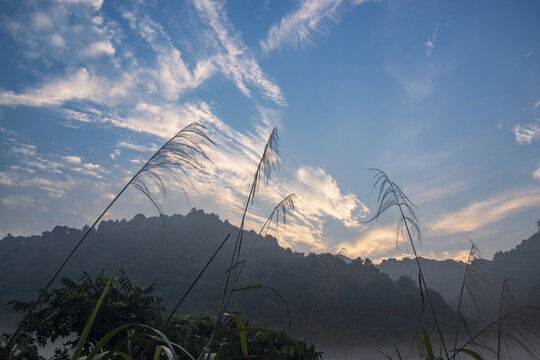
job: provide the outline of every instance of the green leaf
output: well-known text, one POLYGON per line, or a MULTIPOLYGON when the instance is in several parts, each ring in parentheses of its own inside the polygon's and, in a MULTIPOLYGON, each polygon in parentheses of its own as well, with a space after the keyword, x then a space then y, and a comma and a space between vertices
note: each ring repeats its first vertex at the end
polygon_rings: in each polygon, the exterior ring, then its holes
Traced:
MULTIPOLYGON (((241 348, 243 355, 247 356, 248 354, 247 341, 247 337, 245 331, 239 331, 239 335, 241 348)), ((239 328, 244 328, 244 325, 241 319, 235 316, 231 315, 231 316, 235 323, 238 329, 239 328)))
POLYGON ((163 347, 160 345, 158 345, 155 350, 153 360, 158 360, 161 353, 163 347))
POLYGON ((256 289, 262 288, 262 285, 260 284, 252 284, 254 285, 249 285, 245 287, 236 289, 231 290, 233 291, 240 291, 256 289))
POLYGON ((421 322, 422 336, 423 342, 425 346, 427 358, 430 360, 431 360, 435 359, 430 340, 427 332, 425 328, 421 322))
POLYGON ((470 356, 476 360, 484 360, 481 355, 480 355, 476 352, 469 349, 455 349, 449 351, 459 353, 461 352, 470 356))
POLYGON ((85 343, 99 310, 113 280, 113 276, 115 271, 113 271, 103 291, 102 292, 100 297, 89 319, 86 324, 72 357, 72 360, 78 360, 84 344, 85 343))
MULTIPOLYGON (((118 327, 112 330, 103 337, 94 347, 87 357, 86 360, 92 360, 99 352, 108 341, 117 334, 127 328, 133 326, 137 325, 133 323, 131 324, 126 324, 118 327)), ((98 359, 96 356, 96 360, 98 359)))

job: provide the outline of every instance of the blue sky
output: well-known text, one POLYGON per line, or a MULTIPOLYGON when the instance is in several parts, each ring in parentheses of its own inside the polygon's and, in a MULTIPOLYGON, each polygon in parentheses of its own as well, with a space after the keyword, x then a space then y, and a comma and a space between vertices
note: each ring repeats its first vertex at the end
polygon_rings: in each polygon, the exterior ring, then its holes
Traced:
MULTIPOLYGON (((405 244, 395 249, 395 214, 390 213, 377 223, 363 224, 377 209, 371 168, 383 168, 417 205, 423 236, 421 254, 434 258, 464 258, 469 245, 463 234, 475 239, 485 257, 512 247, 534 232, 540 215, 540 5, 539 1, 356 1, 352 0, 250 1, 136 1, 114 2, 98 0, 2 1, 0 7, 0 234, 38 234, 58 224, 80 227, 92 221, 152 153, 177 131, 195 120, 205 125, 217 146, 208 152, 213 162, 206 174, 191 172, 193 187, 187 187, 188 198, 169 181, 165 213, 185 213, 196 206, 237 224, 256 164, 272 127, 277 126, 280 135, 281 171, 260 191, 248 225, 256 229, 273 206, 290 193, 297 193, 296 209, 285 228, 277 229, 280 243, 299 251, 335 252, 345 246, 348 256, 376 259, 405 256, 410 250, 405 244)), ((155 210, 132 188, 109 213, 107 218, 128 218, 139 212, 154 216, 155 210)))

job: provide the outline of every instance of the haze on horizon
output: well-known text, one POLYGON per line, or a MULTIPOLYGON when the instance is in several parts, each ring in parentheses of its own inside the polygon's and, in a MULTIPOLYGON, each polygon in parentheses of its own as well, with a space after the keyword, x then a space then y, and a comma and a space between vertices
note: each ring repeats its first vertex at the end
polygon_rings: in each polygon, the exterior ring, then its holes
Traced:
MULTIPOLYGON (((382 168, 416 204, 424 236, 422 257, 463 259, 470 249, 464 234, 474 239, 488 259, 497 251, 510 249, 533 233, 540 215, 540 7, 538 1, 504 2, 466 2, 323 0, 229 2, 204 0, 117 3, 105 0, 71 0, 37 1, 4 1, 0 6, 0 234, 36 234, 58 225, 80 227, 91 222, 149 156, 177 131, 195 120, 206 126, 217 147, 208 153, 214 164, 208 166, 208 174, 191 173, 193 188, 167 192, 165 213, 185 213, 195 206, 236 224, 260 154, 272 127, 280 129, 281 171, 260 191, 250 225, 261 223, 274 205, 291 192, 297 194, 296 213, 277 235, 281 245, 300 251, 336 252, 345 246, 348 256, 376 259, 404 256, 408 249, 395 249, 395 219, 387 215, 380 223, 362 224, 376 209, 376 194, 372 191, 373 175, 367 168, 382 168)), ((156 214, 143 196, 132 190, 110 211, 108 218, 130 218, 137 213, 156 214)))

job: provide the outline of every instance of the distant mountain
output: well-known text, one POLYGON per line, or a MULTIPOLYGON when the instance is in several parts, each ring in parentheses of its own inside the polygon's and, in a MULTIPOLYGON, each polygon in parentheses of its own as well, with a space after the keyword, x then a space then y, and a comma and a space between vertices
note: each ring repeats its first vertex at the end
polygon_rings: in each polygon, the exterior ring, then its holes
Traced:
MULTIPOLYGON (((497 311, 504 277, 508 278, 510 291, 515 299, 515 306, 522 305, 531 305, 540 306, 540 231, 527 238, 513 249, 505 252, 500 251, 495 254, 492 260, 479 259, 477 264, 483 275, 480 281, 483 304, 491 315, 497 311)), ((428 285, 441 294, 450 305, 454 306, 457 302, 465 270, 465 263, 451 260, 439 261, 420 258, 420 262, 428 285)), ((418 271, 415 260, 406 258, 401 260, 391 259, 382 261, 377 267, 381 272, 388 274, 394 281, 405 274, 415 280, 418 278, 418 271)))
MULTIPOLYGON (((367 341, 386 340, 388 335, 395 337, 409 337, 410 331, 418 329, 418 316, 421 306, 419 290, 411 279, 405 277, 392 281, 389 276, 379 271, 369 260, 340 258, 330 254, 302 254, 280 247, 274 237, 268 236, 259 239, 247 264, 238 288, 251 284, 262 284, 264 288, 235 292, 228 310, 241 312, 256 325, 287 328, 287 308, 279 297, 269 289, 275 289, 287 302, 292 318, 293 334, 310 338, 337 336, 343 338, 361 338, 367 341)), ((152 282, 157 284, 156 290, 170 305, 180 297, 223 239, 230 233, 232 238, 222 250, 180 310, 181 313, 217 312, 223 284, 223 273, 230 265, 230 259, 238 229, 227 221, 221 221, 217 215, 194 209, 186 215, 150 217, 139 215, 128 221, 104 221, 90 236, 61 275, 78 280, 83 269, 94 275, 103 268, 110 272, 116 266, 125 270, 132 279, 144 285, 152 282)), ((85 230, 59 226, 38 236, 16 237, 9 235, 0 241, 0 300, 3 304, 12 299, 28 300, 34 297, 38 288, 42 287, 85 230)), ((438 293, 431 292, 442 325, 448 329, 454 322, 454 313, 438 293)), ((256 232, 244 232, 244 256, 256 237, 256 232)), ((0 310, 5 314, 9 313, 9 307, 5 306, 0 310)), ((426 316, 428 327, 431 320, 426 316)))
MULTIPOLYGON (((441 261, 423 258, 418 259, 423 270, 425 279, 427 284, 442 295, 451 305, 459 293, 465 269, 465 263, 452 260, 447 260, 441 261)), ((394 281, 404 275, 410 276, 418 284, 418 268, 415 259, 405 258, 401 260, 391 259, 384 260, 376 266, 380 271, 389 275, 394 281)))

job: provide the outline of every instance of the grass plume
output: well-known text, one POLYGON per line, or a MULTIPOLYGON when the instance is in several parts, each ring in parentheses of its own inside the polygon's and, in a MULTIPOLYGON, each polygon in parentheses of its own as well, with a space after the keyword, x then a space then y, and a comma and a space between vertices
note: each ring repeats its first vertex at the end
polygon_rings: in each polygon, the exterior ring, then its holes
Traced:
POLYGON ((419 287, 422 304, 422 311, 421 316, 422 318, 426 297, 437 329, 437 331, 447 359, 449 358, 448 353, 439 324, 435 310, 433 306, 416 249, 415 242, 420 242, 421 238, 421 233, 418 220, 414 210, 415 206, 412 202, 403 192, 398 185, 392 182, 385 172, 379 169, 369 169, 375 172, 374 176, 375 180, 373 187, 374 189, 378 187, 378 209, 374 216, 366 222, 370 222, 378 220, 381 215, 391 208, 398 208, 400 217, 396 231, 396 247, 398 244, 400 234, 403 239, 407 239, 412 248, 419 273, 419 287))

